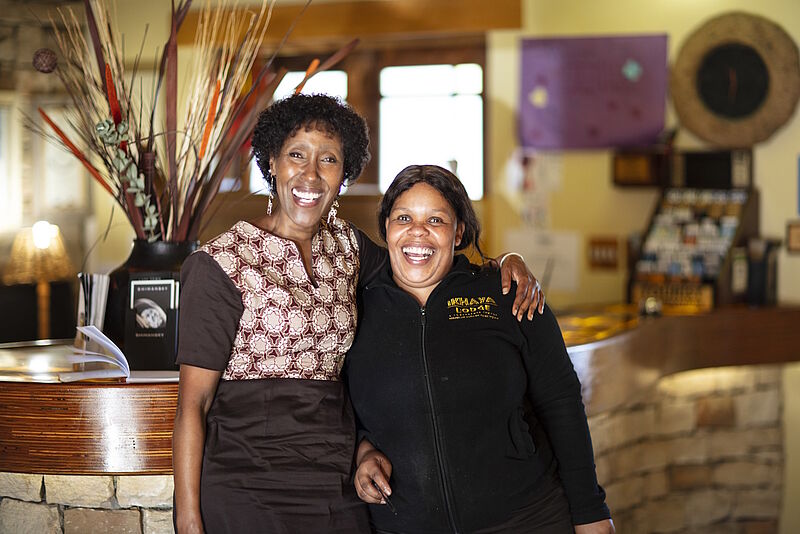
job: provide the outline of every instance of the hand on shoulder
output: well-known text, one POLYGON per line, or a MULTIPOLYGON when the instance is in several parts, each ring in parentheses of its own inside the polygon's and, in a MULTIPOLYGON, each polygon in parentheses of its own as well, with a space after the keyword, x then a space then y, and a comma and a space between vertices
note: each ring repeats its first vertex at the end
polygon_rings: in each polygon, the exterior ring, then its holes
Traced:
POLYGON ((528 320, 532 320, 537 309, 540 315, 544 312, 545 297, 539 282, 526 265, 522 256, 516 253, 506 253, 498 261, 501 274, 501 282, 503 294, 507 294, 511 287, 511 280, 517 283, 517 290, 512 308, 512 312, 520 322, 526 314, 528 320))

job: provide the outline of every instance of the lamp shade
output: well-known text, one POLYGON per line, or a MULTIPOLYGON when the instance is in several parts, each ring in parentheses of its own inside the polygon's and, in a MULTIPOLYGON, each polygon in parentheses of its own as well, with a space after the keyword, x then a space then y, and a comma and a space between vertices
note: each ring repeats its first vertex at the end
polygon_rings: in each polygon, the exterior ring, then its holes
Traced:
POLYGON ((39 221, 32 227, 23 228, 16 235, 13 243, 9 261, 5 267, 2 280, 5 285, 19 284, 28 284, 68 279, 74 275, 74 269, 66 252, 59 228, 44 221, 39 221))

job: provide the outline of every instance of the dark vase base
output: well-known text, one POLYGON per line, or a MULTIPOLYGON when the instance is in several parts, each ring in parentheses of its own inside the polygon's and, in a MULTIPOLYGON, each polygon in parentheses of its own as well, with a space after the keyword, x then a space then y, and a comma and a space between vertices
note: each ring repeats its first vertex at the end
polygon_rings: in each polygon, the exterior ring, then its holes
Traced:
POLYGON ((137 238, 128 259, 119 267, 110 273, 109 290, 103 331, 124 353, 132 370, 176 370, 175 358, 177 349, 178 295, 181 263, 198 247, 198 242, 151 242, 137 238))

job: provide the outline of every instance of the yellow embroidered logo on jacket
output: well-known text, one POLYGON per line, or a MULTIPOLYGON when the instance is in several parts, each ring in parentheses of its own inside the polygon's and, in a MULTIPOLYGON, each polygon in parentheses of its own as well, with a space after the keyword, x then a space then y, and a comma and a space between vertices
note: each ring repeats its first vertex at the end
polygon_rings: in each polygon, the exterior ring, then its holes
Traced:
POLYGON ((453 297, 447 301, 448 313, 448 320, 455 320, 471 318, 487 318, 497 320, 499 315, 496 312, 497 304, 492 297, 487 297, 480 296, 476 297, 453 297))

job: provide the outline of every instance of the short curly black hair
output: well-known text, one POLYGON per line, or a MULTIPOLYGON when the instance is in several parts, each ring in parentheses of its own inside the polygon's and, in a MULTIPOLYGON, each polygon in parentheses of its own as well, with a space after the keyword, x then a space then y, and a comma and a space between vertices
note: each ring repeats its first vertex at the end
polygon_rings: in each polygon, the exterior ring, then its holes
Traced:
POLYGON ((269 162, 271 157, 277 158, 285 141, 297 132, 301 127, 318 129, 327 133, 336 135, 341 139, 344 156, 343 168, 344 174, 343 179, 344 185, 349 185, 357 179, 370 159, 368 129, 366 121, 347 104, 334 97, 321 94, 310 95, 298 94, 277 101, 260 113, 252 138, 252 150, 258 165, 264 177, 268 176, 270 171, 269 162))

